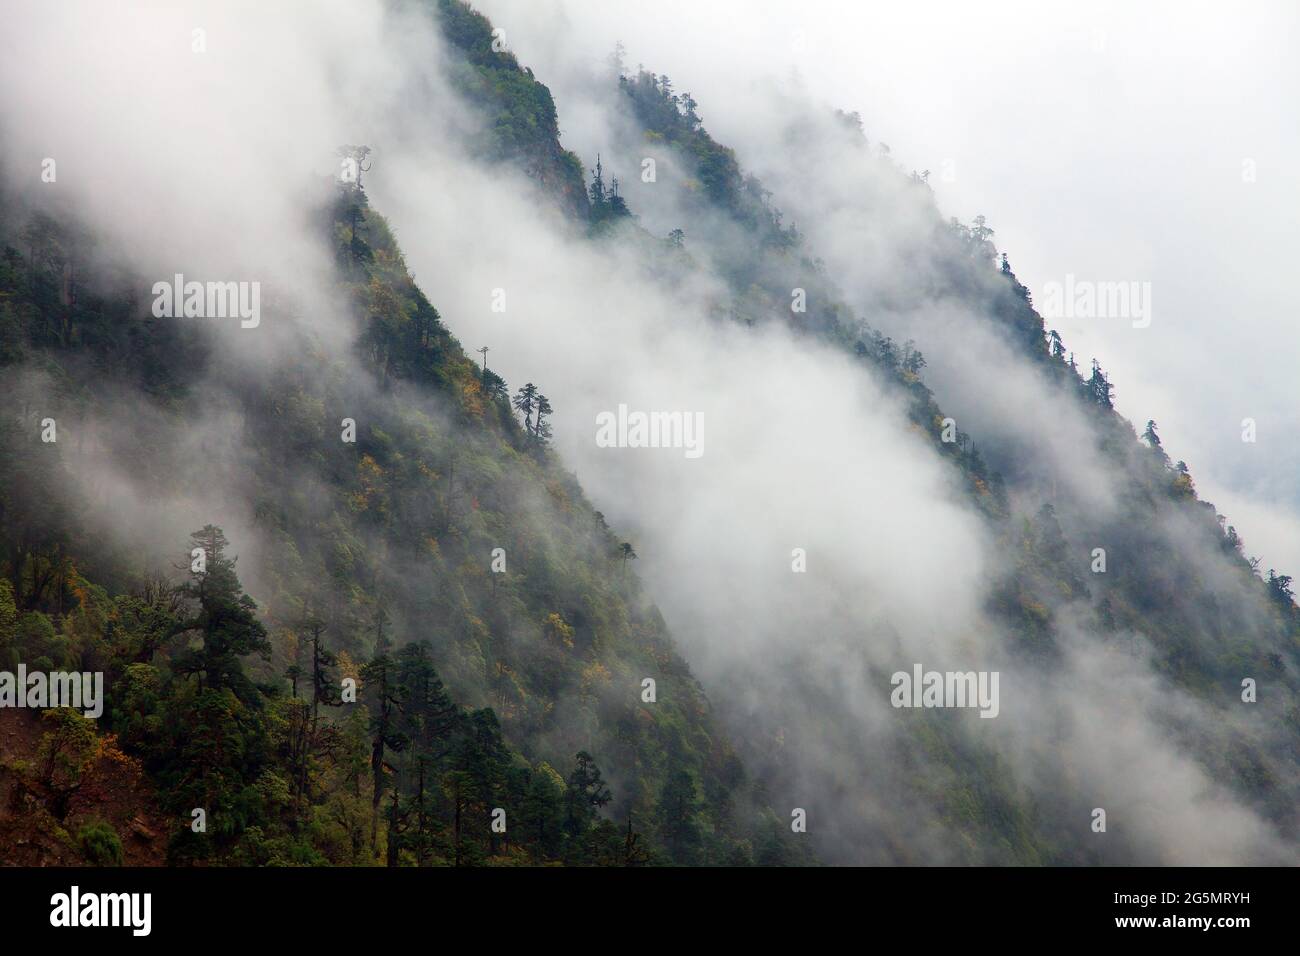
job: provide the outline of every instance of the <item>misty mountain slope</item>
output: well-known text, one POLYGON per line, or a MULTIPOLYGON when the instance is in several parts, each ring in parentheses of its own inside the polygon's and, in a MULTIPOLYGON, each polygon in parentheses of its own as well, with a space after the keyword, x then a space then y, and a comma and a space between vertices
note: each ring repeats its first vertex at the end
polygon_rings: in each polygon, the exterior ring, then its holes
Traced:
POLYGON ((113 727, 154 774, 175 813, 206 805, 222 830, 215 847, 182 833, 173 858, 204 856, 235 862, 366 862, 368 844, 391 863, 561 859, 570 862, 774 862, 787 856, 775 819, 752 800, 744 772, 713 723, 709 707, 606 525, 545 445, 546 428, 518 424, 502 379, 467 357, 408 273, 392 236, 359 189, 345 187, 317 225, 336 256, 335 308, 354 318, 356 345, 338 351, 292 300, 276 300, 264 320, 282 337, 272 356, 250 361, 233 328, 219 331, 142 314, 129 277, 102 269, 94 243, 46 217, 18 230, 9 205, 5 233, 27 238, 30 255, 8 245, 2 282, 6 401, 29 412, 6 427, 1 520, 9 585, 23 613, 5 647, 20 660, 107 669, 113 727), (170 591, 184 548, 171 529, 211 521, 228 529, 240 576, 258 600, 241 653, 257 652, 243 663, 213 664, 191 592, 170 591), (175 733, 217 705, 245 757, 209 772, 175 733), (609 784, 567 774, 578 751, 590 752, 609 784), (336 684, 345 676, 361 679, 361 705, 341 708, 336 684), (34 429, 47 414, 58 422, 58 441, 43 445, 34 429), (514 821, 503 838, 487 828, 494 805, 514 821), (461 811, 471 815, 454 840, 446 821, 461 811), (75 263, 76 286, 59 288, 64 263, 75 263), (340 440, 345 418, 355 421, 355 444, 340 440), (641 701, 645 678, 656 681, 657 699, 641 701), (346 794, 371 788, 374 809, 346 794), (366 840, 373 813, 384 831, 366 840), (436 710, 418 718, 413 698, 436 710), (381 687, 400 688, 390 706, 381 687))
MULTIPOLYGON (((967 478, 977 504, 992 515, 1005 512, 1001 475, 987 467, 978 449, 962 431, 955 441, 941 441, 945 415, 922 378, 926 360, 910 338, 901 344, 852 314, 824 264, 793 222, 786 224, 784 213, 771 202, 772 194, 754 174, 744 172, 733 150, 717 142, 704 127, 693 96, 673 93, 671 81, 642 69, 635 76, 618 72, 620 125, 615 140, 630 162, 637 152, 648 152, 664 167, 665 189, 654 184, 634 184, 633 204, 644 198, 662 220, 665 205, 687 229, 682 241, 727 280, 732 291, 726 314, 750 326, 775 319, 787 321, 799 333, 816 335, 847 350, 897 386, 908 403, 911 422, 933 436, 935 449, 952 459, 967 478), (675 194, 666 202, 663 193, 675 194)), ((840 114, 838 121, 850 126, 855 121, 840 114)))
POLYGON ((517 163, 572 215, 584 219, 591 214, 581 159, 561 147, 555 105, 549 89, 535 78, 531 71, 521 66, 486 17, 461 0, 438 0, 425 3, 412 1, 413 7, 429 7, 442 35, 452 49, 462 53, 450 66, 450 82, 466 99, 482 110, 489 122, 474 134, 474 152, 496 161, 517 163))
MULTIPOLYGON (((1145 600, 1142 611, 1190 612, 1162 629, 1175 645, 1203 619, 1197 591, 1218 590, 1205 579, 1218 572, 1231 577, 1230 587, 1246 605, 1232 619, 1285 648, 1294 616, 1286 579, 1270 570, 1262 582, 1251 580, 1252 563, 1242 557, 1242 542, 1210 504, 1199 500, 1188 468, 1168 457, 1153 426, 1142 437, 1113 410, 1113 387, 1096 364, 1085 379, 1058 333, 1048 329, 1004 255, 997 268, 991 231, 981 218, 972 229, 941 221, 922 175, 905 177, 884 158, 870 155, 855 116, 846 139, 842 113, 838 123, 795 115, 777 138, 807 144, 829 164, 854 170, 843 183, 802 190, 798 199, 817 213, 811 220, 841 261, 844 288, 853 290, 854 306, 885 327, 915 335, 928 356, 942 356, 943 364, 929 363, 926 380, 980 441, 991 464, 1004 474, 1018 507, 1023 509, 1051 503, 1078 542, 1123 542, 1126 530, 1141 540, 1122 544, 1129 568, 1116 578, 1096 577, 1093 586, 1117 585, 1133 601, 1145 600), (924 228, 901 232, 891 244, 884 235, 875 236, 871 246, 889 251, 887 269, 906 261, 916 263, 916 273, 890 283, 879 265, 848 257, 820 216, 833 207, 858 224, 859 234, 890 231, 891 223, 872 212, 885 208, 903 221, 929 219, 924 228), (1050 403, 1019 414, 990 415, 1000 384, 970 373, 970 357, 984 347, 997 348, 998 363, 987 362, 986 371, 1031 382, 1050 403), (1070 442, 1082 437, 1074 459, 1051 456, 1063 431, 1070 442), (1179 549, 1170 525, 1181 525, 1200 538, 1195 547, 1179 549), (1187 581, 1193 605, 1184 608, 1172 590, 1176 581, 1187 581), (1112 500, 1100 502, 1091 485, 1102 487, 1112 500), (950 315, 964 312, 965 327, 950 315)), ((1073 569, 1056 575, 1076 593, 1082 590, 1077 557, 1073 569)), ((1228 624, 1221 616, 1214 624, 1221 632, 1228 624)))
MULTIPOLYGON (((647 233, 633 224, 625 221, 621 228, 605 246, 616 250, 626 248, 635 258, 634 272, 638 274, 638 284, 643 279, 662 285, 691 289, 708 276, 708 270, 700 267, 677 240, 647 240, 647 233)), ((980 816, 990 820, 1012 817, 1026 818, 1031 812, 1024 804, 1023 797, 1008 791, 997 775, 981 771, 978 789, 964 790, 955 798, 976 806, 980 816)), ((896 359, 894 364, 888 364, 888 373, 913 386, 906 402, 910 416, 917 422, 929 422, 932 418, 937 428, 939 417, 928 394, 914 373, 898 366, 896 359)), ((944 740, 950 734, 941 723, 927 732, 939 748, 949 754, 949 760, 963 760, 981 767, 991 767, 994 761, 952 757, 953 744, 944 740)), ((722 288, 708 289, 709 313, 719 319, 731 313, 732 298, 722 288)), ((905 838, 892 834, 887 839, 892 845, 890 853, 894 859, 918 859, 917 854, 925 852, 908 846, 905 838)), ((963 443, 959 446, 935 445, 964 462, 973 462, 976 469, 981 467, 974 449, 963 443)), ((731 717, 738 730, 747 720, 765 724, 773 718, 771 714, 756 714, 745 707, 738 710, 745 718, 731 717)), ((1035 844, 1035 837, 1029 836, 1023 844, 1022 859, 1039 860, 1050 856, 1035 844)), ((604 193, 598 165, 592 171, 591 195, 595 209, 604 193)), ((484 265, 484 274, 508 277, 518 271, 506 264, 484 265)), ((996 497, 975 475, 975 485, 981 499, 996 509, 996 497)), ((752 675, 752 663, 735 669, 730 679, 739 685, 752 675)), ((563 352, 564 330, 532 325, 544 333, 549 332, 560 335, 551 345, 551 353, 558 346, 563 352)), ((810 801, 810 793, 788 794, 791 805, 803 805, 810 801)), ((789 764, 789 753, 769 752, 761 757, 789 764)), ((905 786, 896 793, 899 802, 914 801, 916 796, 905 786)), ((633 277, 627 270, 631 263, 621 262, 614 267, 626 282, 633 277)), ((412 170, 399 170, 392 174, 411 186, 412 170)), ((516 231, 520 228, 519 213, 512 213, 508 219, 516 231)), ((522 344, 518 336, 503 343, 515 350, 522 344)), ((1024 822, 1016 824, 1016 830, 1023 835, 1033 830, 1024 822)), ((827 791, 831 799, 841 799, 836 790, 844 785, 838 784, 827 791)), ((884 787, 873 781, 873 796, 883 796, 884 787)), ((892 753, 890 759, 912 762, 907 754, 892 753)), ((779 726, 772 725, 767 733, 779 739, 781 735, 779 726)), ((423 247, 418 234, 413 246, 418 256, 423 247)), ((789 766, 777 767, 780 776, 795 771, 789 766)), ((975 841, 996 839, 997 833, 988 833, 975 841)), ((880 361, 874 354, 870 357, 858 356, 859 361, 880 361)), ((888 356, 894 345, 885 341, 883 352, 888 356)), ((429 272, 430 260, 423 259, 421 271, 429 272)), ((855 858, 864 858, 863 850, 854 849, 855 858)), ((436 261, 432 266, 435 275, 442 264, 436 261)), ((408 197, 419 193, 408 188, 404 193, 408 197)), ((465 311, 474 308, 470 302, 462 304, 465 311)), ((480 239, 475 241, 476 249, 484 247, 480 239)), ((977 831, 987 825, 981 822, 974 827, 977 831)), ((594 297, 600 299, 603 292, 595 290, 594 297)), ((443 210, 430 210, 436 218, 443 210)), ((521 242, 538 241, 533 238, 521 238, 521 242)), ((605 269, 610 265, 598 265, 594 268, 605 269)), ((559 236, 549 242, 564 241, 559 236)), ((845 731, 851 733, 853 728, 846 725, 845 731)), ((582 266, 582 272, 593 266, 582 266)), ((690 536, 683 536, 683 540, 690 541, 690 536)), ((525 231, 523 237, 532 236, 525 231)))
MULTIPOLYGON (((755 769, 780 802, 813 806, 813 838, 832 859, 1060 862, 1126 862, 1294 859, 1296 619, 1285 578, 1258 579, 1183 471, 1162 461, 1111 408, 1103 372, 1084 379, 1050 340, 1027 292, 1006 263, 999 267, 986 223, 966 227, 942 219, 921 174, 907 176, 866 143, 856 117, 786 109, 764 146, 762 182, 702 129, 700 104, 676 95, 652 74, 601 78, 578 66, 571 77, 548 77, 563 117, 572 97, 590 127, 581 151, 612 169, 634 172, 654 157, 657 179, 624 178, 626 202, 640 225, 619 230, 602 253, 641 294, 673 301, 720 398, 696 399, 710 421, 721 420, 752 354, 778 400, 747 397, 776 440, 750 463, 785 480, 784 495, 724 460, 681 479, 665 465, 649 482, 571 438, 567 446, 588 488, 637 488, 617 510, 620 524, 636 528, 647 577, 755 769), (883 708, 890 674, 919 661, 1003 670, 1003 719, 984 723, 883 708), (818 394, 853 402, 850 368, 883 391, 852 427, 834 432, 826 466, 872 481, 880 496, 870 510, 796 466, 817 454, 796 436, 829 410, 818 394), (882 461, 915 453, 899 429, 918 431, 930 455, 960 467, 927 496, 881 472, 882 461), (647 230, 689 260, 676 266, 625 261, 620 244, 639 249, 647 230), (812 539, 821 546, 810 586, 791 587, 789 547, 812 539), (880 507, 902 512, 930 546, 931 568, 910 564, 908 532, 881 519, 880 507), (755 558, 701 564, 709 541, 742 541, 755 558), (912 589, 923 579, 949 599, 942 619, 912 589), (657 273, 697 297, 665 297, 642 281, 657 273), (711 323, 728 315, 754 330, 749 344, 711 323), (810 481, 823 492, 824 516, 804 507, 800 488, 810 481), (1112 838, 1091 831, 1089 814, 1100 805, 1111 813, 1112 838), (867 558, 856 543, 872 539, 904 561, 867 558), (982 514, 981 524, 932 517, 953 506, 982 514), (1270 688, 1269 700, 1242 701, 1245 677, 1270 688), (713 505, 674 516, 670 493, 713 505), (805 292, 806 313, 790 309, 795 288, 805 292), (800 229, 787 225, 777 207, 798 212, 800 229), (1107 569, 1094 571, 1096 547, 1107 549, 1107 569), (756 527, 744 514, 769 514, 770 527, 756 527), (955 418, 954 441, 944 441, 944 416, 955 418), (854 242, 835 241, 846 221, 854 242), (852 357, 847 366, 817 342, 852 357), (721 281, 696 287, 700 273, 721 281)), ((611 383, 569 334, 564 313, 591 313, 577 290, 546 303, 551 357, 611 407, 638 387, 611 383)), ((498 243, 490 272, 508 276, 521 268, 514 249, 498 243)), ((660 375, 653 399, 670 408, 683 384, 660 375)), ((533 328, 510 323, 510 349, 532 352, 533 328)), ((413 250, 421 270, 447 268, 417 237, 413 250)), ((591 271, 584 252, 575 257, 572 280, 591 271)), ((617 298, 602 285, 587 296, 617 298)), ((932 466, 918 457, 914 479, 932 466)))
MULTIPOLYGON (((845 314, 840 295, 872 324, 915 339, 926 356, 940 355, 944 363, 925 375, 948 411, 979 441, 990 466, 1008 477, 1011 515, 996 532, 1001 550, 1015 557, 991 593, 991 610, 1020 650, 1055 667, 1078 624, 1102 643, 1125 645, 1162 679, 1196 698, 1204 735, 1186 732, 1179 712, 1167 714, 1161 725, 1216 780, 1230 783, 1237 795, 1295 840, 1297 643, 1300 621, 1286 577, 1270 570, 1264 580, 1242 553, 1242 543, 1210 503, 1198 501, 1187 466, 1170 462, 1153 430, 1140 443, 1134 428, 1112 410, 1112 388, 1096 365, 1084 380, 1057 334, 1049 333, 1004 256, 996 268, 990 230, 981 218, 972 229, 941 221, 922 175, 904 176, 882 157, 869 155, 856 117, 813 119, 794 113, 775 138, 805 157, 798 167, 786 167, 789 198, 809 227, 805 248, 836 252, 830 272, 843 277, 840 288, 822 286, 827 324, 845 314), (1062 420, 1081 432, 1069 455, 1047 460, 1040 437, 1062 420), (1019 381, 1031 381, 1037 400, 990 412, 988 396, 1019 381), (1272 699, 1243 709, 1242 680, 1268 685, 1272 699), (849 247, 825 221, 837 215, 860 223, 849 247), (870 261, 860 270, 862 232, 886 264, 870 261), (1107 563, 1098 574, 1096 547, 1105 548, 1107 563), (816 175, 821 170, 853 170, 849 175, 816 175)), ((683 161, 694 161, 707 196, 743 230, 753 227, 753 213, 736 213, 737 197, 747 194, 751 210, 767 196, 760 182, 731 164, 719 181, 712 160, 702 159, 693 99, 667 112, 665 82, 645 74, 620 80, 637 122, 648 126, 647 140, 687 144, 683 161)), ((723 233, 720 256, 736 256, 723 233)), ((701 229, 711 240, 718 236, 705 219, 701 229)), ((772 255, 755 252, 750 262, 769 261, 772 255)), ((780 215, 767 216, 773 234, 780 215)))
POLYGON ((182 828, 171 858, 261 863, 793 862, 1016 864, 1293 863, 1297 858, 1296 613, 1286 576, 1255 574, 1234 532, 1196 497, 1192 477, 1116 414, 1105 374, 1084 372, 1048 330, 981 219, 967 227, 943 218, 922 174, 900 172, 855 118, 737 74, 738 104, 697 103, 660 75, 592 66, 563 41, 566 24, 528 6, 495 26, 463 4, 359 2, 308 17, 214 6, 203 55, 183 41, 193 25, 170 8, 125 21, 96 7, 43 9, 0 38, 4 137, 15 144, 0 216, 0 386, 15 417, 0 433, 0 555, 14 612, 0 599, 0 639, 7 656, 107 671, 110 727, 142 762, 182 828), (186 279, 261 280, 262 321, 152 315, 150 284, 182 272, 186 279), (981 707, 899 707, 892 684, 915 667, 1001 678, 981 707), (647 447, 601 439, 600 421, 620 412, 676 412, 697 426, 690 439, 647 447), (366 145, 363 187, 329 185, 340 140, 366 145), (214 807, 207 841, 183 826, 200 803, 214 807), (510 50, 509 37, 539 54, 537 78, 510 50), (361 680, 358 705, 336 701, 347 677, 361 680), (124 90, 112 111, 85 90, 124 90), (57 155, 58 182, 34 173, 57 155))

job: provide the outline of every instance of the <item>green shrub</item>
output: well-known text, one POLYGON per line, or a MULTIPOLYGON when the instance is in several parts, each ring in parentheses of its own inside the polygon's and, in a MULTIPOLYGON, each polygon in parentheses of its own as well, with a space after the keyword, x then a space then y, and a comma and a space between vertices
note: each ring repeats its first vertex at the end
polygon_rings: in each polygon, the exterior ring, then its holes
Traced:
POLYGON ((116 831, 109 823, 99 820, 94 820, 80 827, 77 838, 78 844, 87 861, 96 866, 120 866, 123 861, 122 843, 116 831))

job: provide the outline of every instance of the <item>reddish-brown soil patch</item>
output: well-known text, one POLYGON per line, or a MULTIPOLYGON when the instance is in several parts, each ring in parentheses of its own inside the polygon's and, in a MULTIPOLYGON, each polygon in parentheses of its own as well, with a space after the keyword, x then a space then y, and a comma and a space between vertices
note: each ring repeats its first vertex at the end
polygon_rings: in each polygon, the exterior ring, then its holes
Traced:
POLYGON ((43 723, 37 710, 0 708, 0 866, 72 866, 89 864, 78 844, 77 836, 84 825, 98 819, 111 825, 121 839, 124 866, 157 866, 165 864, 166 847, 175 823, 161 813, 154 793, 137 760, 119 751, 111 734, 100 736, 98 749, 78 787, 66 801, 67 810, 62 820, 56 817, 57 798, 40 781, 40 743, 49 726, 43 723))

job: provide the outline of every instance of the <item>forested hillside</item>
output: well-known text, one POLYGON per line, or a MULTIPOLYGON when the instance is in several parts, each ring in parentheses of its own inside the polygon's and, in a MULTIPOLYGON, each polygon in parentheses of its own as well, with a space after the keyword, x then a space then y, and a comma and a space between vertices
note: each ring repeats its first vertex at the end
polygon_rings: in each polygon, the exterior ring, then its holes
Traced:
MULTIPOLYGON (((706 131, 694 96, 675 93, 669 80, 643 69, 619 75, 625 139, 621 156, 667 156, 681 172, 668 187, 689 248, 728 277, 733 291, 732 316, 751 325, 784 318, 794 332, 831 341, 888 381, 907 404, 911 420, 965 476, 966 493, 985 518, 1005 562, 990 583, 987 612, 1000 629, 1003 651, 1050 683, 1085 640, 1122 648, 1136 660, 1144 646, 1155 674, 1195 699, 1211 732, 1188 731, 1172 713, 1160 721, 1205 770, 1294 840, 1298 797, 1300 620, 1289 576, 1249 557, 1234 527, 1196 492, 1189 468, 1165 452, 1154 421, 1139 432, 1113 408, 1114 385, 1095 361, 1084 370, 1059 334, 1046 326, 982 216, 969 226, 941 217, 925 174, 903 172, 891 161, 887 147, 871 148, 857 115, 794 116, 772 137, 822 161, 859 167, 839 189, 819 189, 800 164, 787 196, 798 206, 828 210, 838 203, 862 225, 863 237, 888 247, 884 265, 843 249, 867 277, 840 275, 823 261, 813 240, 789 223, 762 182, 706 131), (1002 368, 989 363, 981 380, 968 366, 987 328, 999 339, 1009 378, 1025 374, 1050 404, 1016 409, 981 434, 979 410, 963 406, 978 392, 996 391, 1002 368), (1046 450, 1058 408, 1083 423, 1078 474, 1071 475, 1046 450), (954 384, 956 357, 931 379, 923 349, 962 355, 964 331, 972 336, 960 385, 954 384), (1244 680, 1269 684, 1272 699, 1242 719, 1241 692, 1244 680), (960 310, 966 321, 935 327, 926 313, 960 310), (892 218, 924 225, 890 233, 892 218), (789 306, 795 288, 805 295, 806 310, 789 306), (1118 488, 1113 505, 1097 503, 1111 484, 1118 488), (950 397, 942 409, 926 379, 950 397), (884 330, 904 329, 901 345, 884 330), (1105 477, 1087 488, 1094 468, 1105 477)), ((921 730, 921 746, 960 778, 933 791, 922 775, 916 796, 933 805, 946 826, 981 837, 960 857, 969 861, 1068 862, 1130 858, 1126 851, 1093 853, 1059 830, 1048 802, 1018 789, 998 755, 942 720, 921 730)), ((1051 770, 1065 787, 1071 770, 1059 763, 1051 770)))
MULTIPOLYGON (((301 322, 274 365, 251 369, 231 359, 218 335, 152 316, 73 219, 26 213, 12 196, 3 207, 6 247, 0 285, 5 401, 23 413, 4 423, 0 511, 5 557, 0 639, 8 665, 105 671, 109 690, 108 718, 67 745, 53 729, 41 744, 71 789, 105 734, 148 771, 171 826, 169 859, 251 864, 768 863, 798 858, 733 753, 628 561, 636 553, 616 536, 548 448, 550 403, 532 382, 510 394, 502 378, 466 355, 408 273, 396 242, 359 185, 343 183, 323 204, 318 231, 334 252, 338 278, 327 294, 354 322, 356 347, 335 355, 301 322), (102 474, 118 469, 164 503, 208 486, 241 516, 242 537, 208 524, 161 553, 134 548, 102 527, 102 474), (254 601, 239 578, 247 568, 257 576, 254 601), (40 440, 46 417, 57 421, 56 441, 40 440), (208 814, 205 834, 189 826, 198 807, 208 814), (192 548, 206 555, 204 571, 192 571, 192 548), (115 420, 128 406, 140 429, 115 420), (344 699, 348 678, 359 687, 354 703, 344 699)), ((533 136, 531 113, 498 124, 503 136, 533 136)), ((555 123, 545 88, 524 77, 521 87, 555 123)))
MULTIPOLYGON (((1181 774, 1202 773, 1232 795, 1187 795, 1191 802, 1240 801, 1292 842, 1297 830, 1297 643, 1300 627, 1289 576, 1251 559, 1229 521, 1197 496, 1188 466, 1167 457, 1154 422, 1138 430, 1114 411, 1114 386, 1097 363, 1079 359, 1043 320, 983 216, 968 226, 942 216, 924 173, 899 170, 886 146, 869 143, 856 113, 817 115, 799 103, 770 136, 778 181, 772 190, 706 129, 707 105, 644 67, 629 72, 620 48, 611 58, 611 74, 581 77, 583 110, 608 110, 604 156, 588 156, 590 196, 604 197, 609 169, 635 174, 652 158, 660 171, 619 194, 619 229, 599 231, 599 241, 633 248, 659 282, 684 286, 700 272, 725 278, 727 294, 707 302, 713 316, 761 330, 772 322, 843 351, 897 396, 911 425, 954 470, 999 559, 984 573, 980 652, 1045 691, 1032 735, 1031 756, 943 715, 918 716, 876 749, 854 736, 861 721, 830 702, 814 736, 833 733, 844 762, 805 758, 803 737, 792 751, 788 732, 803 716, 785 694, 754 701, 767 664, 732 660, 724 713, 758 776, 794 803, 807 798, 855 849, 842 856, 824 839, 818 845, 837 858, 899 862, 943 856, 961 862, 1134 862, 1161 853, 1129 833, 1130 843, 1099 843, 1081 823, 1102 797, 1085 796, 1062 748, 1098 748, 1128 720, 1134 747, 1168 745, 1181 774), (864 791, 916 809, 923 835, 911 842, 846 807, 864 791), (1088 728, 1087 708, 1127 680, 1154 684, 1111 707, 1117 726, 1088 728), (836 243, 835 218, 851 219, 870 257, 836 243), (941 833, 959 836, 942 850, 915 845, 941 833), (1244 683, 1269 687, 1268 699, 1243 701, 1244 683), (997 399, 998 391, 1032 393, 1029 404, 997 399)), ((877 645, 862 655, 874 672, 895 627, 844 631, 845 654, 862 638, 877 645)), ((806 608, 805 621, 833 621, 830 611, 806 608)), ((799 694, 805 677, 785 677, 788 693, 799 694)), ((1158 814, 1159 801, 1146 798, 1139 811, 1158 814)))
POLYGON ((269 237, 248 226, 248 249, 275 252, 257 323, 160 315, 150 291, 158 278, 121 250, 120 236, 153 220, 94 214, 58 192, 0 183, 0 481, 0 670, 103 672, 106 703, 98 721, 61 709, 0 723, 0 833, 23 845, 5 863, 362 866, 1203 863, 1256 854, 1294 863, 1300 839, 1300 619, 1289 575, 1261 567, 1148 422, 1139 432, 1113 408, 1117 386, 1045 323, 987 222, 945 219, 924 174, 900 170, 854 114, 790 110, 763 175, 708 130, 709 105, 616 52, 606 73, 583 74, 573 113, 599 117, 599 148, 577 154, 561 122, 570 106, 494 34, 497 25, 461 0, 384 3, 398 25, 381 83, 351 74, 362 117, 397 115, 391 141, 339 147, 342 172, 273 196, 302 216, 269 237), (624 401, 596 382, 595 370, 626 369, 628 381, 668 355, 720 398, 704 466, 683 479, 640 460, 565 456, 591 443, 573 400, 624 401), (915 663, 1003 674, 1002 716, 889 707, 890 674, 915 663), (507 286, 528 327, 488 324, 457 303, 487 301, 507 286), (473 268, 493 259, 542 264, 543 278, 521 269, 466 293, 473 268), (623 324, 612 286, 660 311, 643 325, 623 324), (1096 807, 1111 813, 1110 837, 1088 826, 1096 807), (828 156, 841 175, 806 175, 828 156))

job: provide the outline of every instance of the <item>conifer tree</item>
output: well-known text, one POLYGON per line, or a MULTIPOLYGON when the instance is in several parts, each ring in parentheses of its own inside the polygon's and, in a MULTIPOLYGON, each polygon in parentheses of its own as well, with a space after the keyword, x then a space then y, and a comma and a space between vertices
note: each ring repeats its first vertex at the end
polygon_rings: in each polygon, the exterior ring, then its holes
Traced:
POLYGON ((513 399, 513 407, 524 416, 524 426, 527 433, 531 435, 533 431, 532 422, 532 415, 537 403, 538 393, 537 386, 530 382, 519 388, 513 399))
POLYGON ((235 571, 235 559, 226 556, 228 541, 220 528, 208 525, 191 535, 193 550, 203 550, 202 570, 191 570, 190 580, 182 590, 197 603, 197 612, 189 622, 189 629, 199 632, 202 639, 202 648, 183 656, 182 670, 199 675, 200 685, 214 688, 231 687, 240 692, 247 692, 247 682, 239 663, 241 656, 256 653, 269 658, 271 647, 265 628, 256 615, 256 604, 242 589, 235 571))

